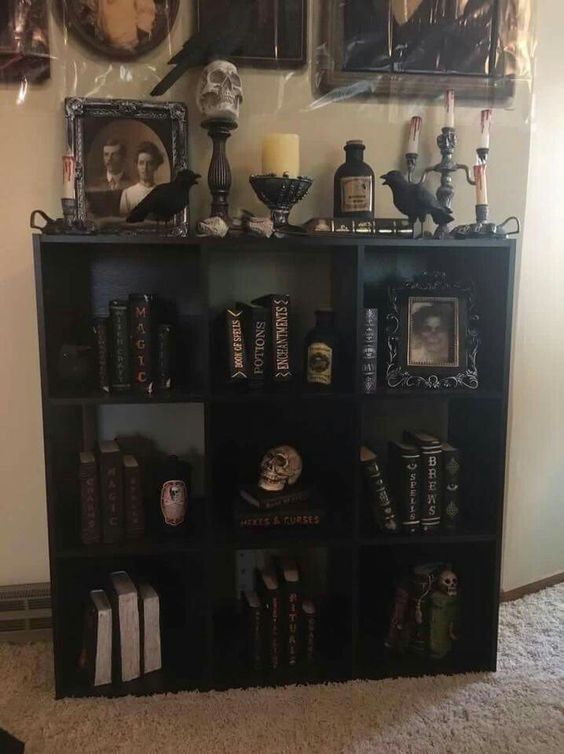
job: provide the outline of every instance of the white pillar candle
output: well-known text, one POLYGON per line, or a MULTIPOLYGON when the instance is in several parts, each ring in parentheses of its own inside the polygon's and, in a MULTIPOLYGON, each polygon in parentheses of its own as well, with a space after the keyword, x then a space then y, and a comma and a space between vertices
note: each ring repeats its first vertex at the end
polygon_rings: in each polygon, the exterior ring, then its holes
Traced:
POLYGON ((419 116, 413 116, 411 119, 408 142, 407 149, 407 154, 419 154, 419 142, 422 125, 422 118, 419 116))
POLYGON ((488 204, 486 170, 486 163, 479 163, 473 166, 476 189, 476 204, 488 204))
POLYGON ((62 156, 63 170, 63 176, 62 199, 76 199, 75 190, 75 159, 73 153, 67 153, 62 156))
POLYGON ((274 174, 280 177, 285 173, 294 178, 300 176, 300 161, 299 148, 300 142, 298 134, 278 133, 273 133, 266 136, 263 143, 262 150, 262 170, 263 174, 274 174))
POLYGON ((490 109, 486 109, 481 111, 481 124, 480 147, 481 148, 489 149, 490 143, 491 122, 492 122, 493 111, 490 109))
POLYGON ((454 111, 455 101, 455 93, 453 89, 448 89, 445 94, 445 126, 451 128, 455 127, 454 111))

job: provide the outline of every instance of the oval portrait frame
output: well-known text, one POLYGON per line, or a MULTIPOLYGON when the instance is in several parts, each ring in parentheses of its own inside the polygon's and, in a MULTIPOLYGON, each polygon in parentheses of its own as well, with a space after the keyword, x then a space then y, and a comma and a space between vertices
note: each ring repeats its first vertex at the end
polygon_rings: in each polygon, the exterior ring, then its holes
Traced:
POLYGON ((74 0, 58 0, 59 10, 62 22, 72 35, 88 48, 109 60, 133 61, 145 56, 163 43, 169 35, 178 15, 180 0, 166 0, 168 7, 168 18, 156 35, 151 37, 150 41, 143 42, 134 50, 120 49, 97 38, 88 30, 88 26, 80 19, 74 7, 74 0))

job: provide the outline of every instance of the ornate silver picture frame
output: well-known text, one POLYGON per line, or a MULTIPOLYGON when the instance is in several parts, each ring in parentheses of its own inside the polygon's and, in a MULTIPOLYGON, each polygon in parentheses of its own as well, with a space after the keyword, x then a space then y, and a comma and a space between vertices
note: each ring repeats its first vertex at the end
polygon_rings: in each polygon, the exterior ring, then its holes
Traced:
POLYGON ((75 158, 76 202, 77 221, 94 223, 100 232, 119 233, 158 233, 164 235, 187 236, 189 232, 189 209, 184 210, 167 226, 148 221, 131 225, 124 221, 128 213, 155 185, 170 182, 179 171, 187 168, 188 118, 186 104, 173 102, 153 103, 145 101, 110 99, 66 98, 65 105, 68 148, 75 158))
POLYGON ((480 339, 477 327, 479 318, 475 311, 473 284, 466 282, 450 282, 444 272, 435 272, 424 274, 409 282, 388 289, 389 309, 386 320, 387 353, 386 381, 389 388, 440 389, 477 389, 479 384, 476 360, 480 339))

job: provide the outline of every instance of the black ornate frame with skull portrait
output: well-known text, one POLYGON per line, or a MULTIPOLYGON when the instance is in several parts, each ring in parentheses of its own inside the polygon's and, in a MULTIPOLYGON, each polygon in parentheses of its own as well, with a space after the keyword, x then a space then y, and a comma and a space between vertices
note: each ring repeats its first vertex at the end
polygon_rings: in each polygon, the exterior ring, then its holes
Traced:
POLYGON ((187 168, 187 107, 182 103, 151 103, 133 100, 68 98, 65 102, 68 146, 75 158, 77 220, 84 223, 93 223, 106 232, 163 232, 175 236, 187 236, 189 231, 189 214, 187 209, 178 215, 168 227, 158 226, 150 220, 132 225, 125 223, 128 213, 157 185, 171 181, 178 172, 187 168))
POLYGON ((422 275, 415 280, 389 289, 390 310, 387 316, 387 359, 386 381, 390 388, 463 389, 476 389, 478 385, 478 375, 476 361, 479 342, 479 336, 476 326, 479 318, 474 311, 474 296, 472 283, 449 282, 444 273, 435 272, 422 275))
POLYGON ((168 37, 177 15, 179 7, 179 0, 59 0, 60 13, 64 26, 89 47, 109 59, 134 60, 156 48, 168 37))

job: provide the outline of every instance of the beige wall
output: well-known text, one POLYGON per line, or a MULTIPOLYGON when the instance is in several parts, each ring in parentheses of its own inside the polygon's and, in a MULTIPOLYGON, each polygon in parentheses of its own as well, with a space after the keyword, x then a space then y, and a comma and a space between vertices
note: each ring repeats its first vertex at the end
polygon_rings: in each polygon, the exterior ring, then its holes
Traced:
MULTIPOLYGON (((16 90, 0 90, 0 143, 3 147, 5 180, 0 183, 0 244, 2 289, 0 319, 2 420, 0 430, 0 504, 3 518, 0 530, 0 584, 46 579, 48 574, 37 343, 30 234, 26 224, 31 209, 39 207, 58 212, 59 164, 63 140, 62 100, 65 95, 131 97, 145 96, 163 69, 169 51, 164 47, 138 65, 112 65, 98 62, 63 39, 58 25, 52 22, 53 79, 39 91, 30 92, 23 105, 16 105, 16 90)), ((378 173, 401 165, 406 123, 412 114, 421 113, 425 120, 421 162, 427 164, 437 156, 434 140, 441 122, 441 107, 345 103, 317 106, 313 99, 309 73, 243 71, 245 99, 239 128, 231 138, 228 146, 234 177, 231 206, 263 211, 248 185, 248 174, 260 170, 260 145, 264 134, 273 131, 293 131, 301 134, 303 172, 316 179, 310 195, 294 212, 296 222, 332 211, 332 174, 343 158, 342 146, 348 138, 363 138, 367 146, 367 159, 378 173)), ((499 220, 512 213, 524 217, 529 137, 529 98, 527 85, 520 87, 513 108, 496 111, 489 175, 492 214, 499 220)), ((523 541, 521 547, 506 550, 504 583, 507 588, 546 575, 547 562, 542 568, 520 566, 535 545, 520 534, 518 522, 510 523, 522 512, 527 477, 518 484, 509 478, 515 501, 509 500, 509 532, 516 530, 523 541)), ((192 95, 197 74, 191 72, 170 93, 172 99, 186 99, 190 110, 190 148, 192 165, 205 176, 210 156, 209 139, 200 126, 192 95)), ((458 108, 459 160, 472 164, 477 136, 479 108, 458 108)), ((514 444, 524 443, 533 408, 529 399, 514 406, 514 444)), ((529 289, 528 275, 549 276, 542 249, 526 250, 532 261, 523 267, 522 289, 529 289)), ((470 219, 474 202, 473 190, 457 178, 456 215, 461 221, 470 219)), ((386 189, 377 191, 377 212, 381 217, 396 214, 386 189)), ((209 201, 205 185, 193 194, 194 217, 206 213, 209 201)), ((540 447, 556 452, 554 439, 538 431, 539 456, 547 462, 551 456, 540 447)), ((172 46, 175 50, 186 36, 190 19, 181 18, 174 29, 172 46)), ((527 357, 528 350, 542 348, 544 340, 519 344, 519 358, 525 364, 539 363, 527 357)), ((540 511, 545 503, 543 490, 535 488, 535 508, 540 511)), ((537 379, 536 390, 542 392, 549 383, 543 371, 537 379)), ((527 317, 528 307, 520 309, 520 321, 527 317)), ((551 567, 559 569, 556 556, 551 567)))

